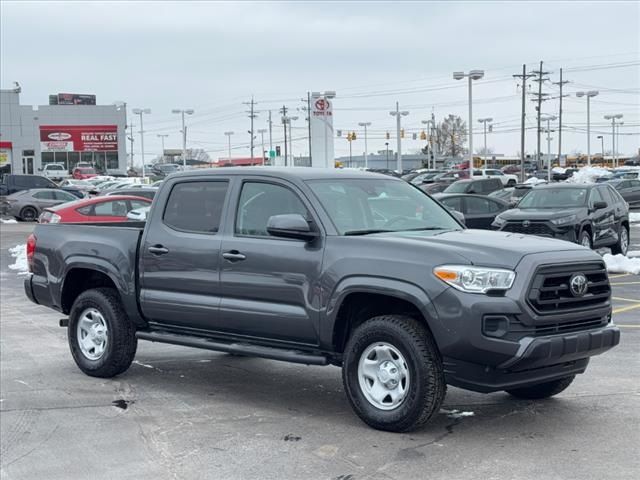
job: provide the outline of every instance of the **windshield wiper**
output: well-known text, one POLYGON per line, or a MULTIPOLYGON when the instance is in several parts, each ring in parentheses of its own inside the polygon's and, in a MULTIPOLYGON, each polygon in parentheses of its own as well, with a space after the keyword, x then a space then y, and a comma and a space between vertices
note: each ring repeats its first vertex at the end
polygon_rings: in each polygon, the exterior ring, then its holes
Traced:
POLYGON ((449 228, 439 227, 421 227, 419 228, 415 228, 404 230, 405 231, 424 231, 443 230, 453 230, 449 228))
POLYGON ((353 230, 347 231, 343 234, 346 236, 350 236, 365 235, 379 233, 386 233, 393 232, 396 230, 382 229, 364 229, 360 230, 353 230))

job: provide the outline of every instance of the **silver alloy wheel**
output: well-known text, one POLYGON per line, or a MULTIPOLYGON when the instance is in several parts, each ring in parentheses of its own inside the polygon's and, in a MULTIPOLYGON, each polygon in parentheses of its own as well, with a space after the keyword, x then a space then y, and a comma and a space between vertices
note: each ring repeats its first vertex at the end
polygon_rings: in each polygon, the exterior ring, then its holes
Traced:
POLYGON ((588 248, 591 248, 590 238, 588 232, 587 234, 582 236, 581 245, 588 248))
POLYGON ((390 344, 382 342, 377 342, 368 346, 361 355, 358 366, 358 379, 360 388, 367 401, 376 408, 383 410, 392 410, 400 406, 406 397, 410 386, 410 378, 407 364, 403 356, 397 348, 390 344))
POLYGON ((86 358, 94 361, 100 359, 104 353, 106 349, 108 341, 108 329, 107 324, 102 314, 96 308, 88 308, 83 311, 77 324, 76 337, 78 345, 81 351, 86 358))
POLYGON ((622 255, 626 255, 628 247, 629 240, 627 231, 625 227, 622 227, 620 233, 620 248, 622 255))

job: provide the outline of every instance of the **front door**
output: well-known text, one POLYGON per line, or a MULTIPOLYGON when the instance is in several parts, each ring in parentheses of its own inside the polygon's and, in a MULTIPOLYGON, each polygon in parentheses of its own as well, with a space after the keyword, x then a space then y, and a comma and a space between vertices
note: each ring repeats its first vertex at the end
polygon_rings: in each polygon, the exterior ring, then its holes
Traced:
POLYGON ((222 241, 220 326, 225 331, 282 341, 318 345, 318 312, 320 305, 320 288, 318 283, 321 270, 324 240, 319 238, 312 242, 274 237, 270 236, 266 229, 269 218, 274 215, 300 213, 318 228, 318 224, 307 201, 298 189, 284 182, 273 180, 266 180, 254 177, 245 179, 236 189, 233 196, 236 200, 231 211, 235 211, 235 218, 229 222, 222 241))
POLYGON ((33 174, 34 172, 34 157, 32 156, 23 156, 22 161, 22 173, 25 174, 33 174))
POLYGON ((609 244, 617 240, 615 229, 614 206, 609 195, 605 197, 602 187, 592 189, 589 201, 589 207, 591 212, 594 233, 593 246, 595 247, 609 244), (607 202, 607 207, 602 209, 594 210, 593 207, 596 202, 607 202))
POLYGON ((229 185, 228 179, 216 177, 211 179, 195 179, 179 178, 171 185, 164 211, 153 211, 147 223, 148 230, 143 238, 140 248, 141 309, 145 317, 152 321, 168 325, 212 330, 216 327, 220 301, 219 276, 221 238, 219 234, 229 185))

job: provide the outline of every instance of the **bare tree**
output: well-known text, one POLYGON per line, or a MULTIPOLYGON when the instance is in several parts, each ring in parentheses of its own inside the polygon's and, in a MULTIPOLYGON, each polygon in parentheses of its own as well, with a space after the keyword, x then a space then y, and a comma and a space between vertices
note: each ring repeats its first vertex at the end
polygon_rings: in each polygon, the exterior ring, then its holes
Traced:
POLYGON ((467 141, 467 125, 460 117, 450 114, 441 122, 437 126, 435 134, 435 144, 439 152, 444 155, 454 157, 459 156, 465 153, 465 145, 467 141))

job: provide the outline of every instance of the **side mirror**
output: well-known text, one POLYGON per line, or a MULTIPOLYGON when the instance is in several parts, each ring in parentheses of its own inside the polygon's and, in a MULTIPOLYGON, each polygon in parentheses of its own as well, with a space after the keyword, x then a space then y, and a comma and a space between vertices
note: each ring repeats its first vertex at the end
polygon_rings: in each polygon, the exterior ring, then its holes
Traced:
POLYGON ((608 205, 607 202, 601 201, 597 201, 599 202, 594 202, 593 207, 593 211, 602 209, 607 208, 608 205))
POLYGON ((449 210, 449 211, 461 224, 466 226, 464 214, 463 213, 456 210, 450 209, 449 210))
POLYGON ((271 235, 276 237, 289 238, 310 241, 319 236, 317 231, 312 231, 308 221, 301 214, 284 214, 270 217, 267 224, 267 232, 271 235))

